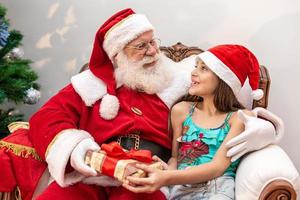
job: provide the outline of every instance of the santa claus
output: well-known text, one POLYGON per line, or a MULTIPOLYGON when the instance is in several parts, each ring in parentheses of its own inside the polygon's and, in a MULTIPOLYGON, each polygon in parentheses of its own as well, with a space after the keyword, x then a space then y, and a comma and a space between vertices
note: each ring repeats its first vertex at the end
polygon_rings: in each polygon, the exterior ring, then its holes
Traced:
MULTIPOLYGON (((159 41, 154 34, 154 28, 144 15, 134 13, 131 9, 126 9, 117 13, 107 20, 99 29, 96 34, 93 50, 89 64, 89 69, 73 77, 70 84, 49 100, 30 120, 30 128, 28 132, 19 134, 19 138, 23 137, 23 143, 12 136, 4 141, 8 143, 20 143, 35 148, 42 161, 38 164, 27 164, 34 176, 30 181, 30 187, 20 187, 21 195, 23 190, 27 192, 21 196, 25 199, 31 199, 33 196, 38 199, 155 199, 165 199, 165 195, 161 190, 150 194, 135 194, 121 187, 119 182, 109 177, 97 175, 96 171, 85 164, 84 160, 87 150, 98 151, 100 144, 112 141, 118 141, 123 148, 148 149, 163 160, 167 161, 170 155, 171 139, 168 129, 168 117, 171 106, 181 97, 185 95, 190 84, 189 66, 174 67, 174 63, 162 55, 159 50, 159 41)), ((228 146, 233 148, 227 153, 235 159, 246 153, 263 147, 268 144, 277 142, 282 134, 281 120, 264 109, 253 110, 258 115, 262 114, 268 121, 253 117, 246 122, 246 130, 238 137, 229 142, 228 146)), ((22 185, 17 177, 23 176, 22 181, 26 182, 24 175, 16 174, 16 166, 9 175, 14 177, 3 187, 5 192, 16 185, 22 185)), ((7 171, 15 157, 6 153, 6 163, 11 162, 2 169, 7 171)), ((24 163, 34 159, 30 157, 22 160, 24 163)))

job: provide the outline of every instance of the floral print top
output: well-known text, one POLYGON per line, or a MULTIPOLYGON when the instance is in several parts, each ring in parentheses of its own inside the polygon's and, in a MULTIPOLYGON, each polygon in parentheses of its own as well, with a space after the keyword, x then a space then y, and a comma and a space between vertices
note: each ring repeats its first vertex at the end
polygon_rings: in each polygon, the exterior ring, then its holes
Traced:
MULTIPOLYGON (((226 117, 223 124, 219 127, 215 128, 202 128, 195 124, 192 119, 192 115, 195 108, 196 103, 192 108, 188 116, 183 123, 183 134, 179 143, 178 169, 184 169, 191 166, 197 166, 211 161, 227 135, 230 129, 230 127, 228 122, 233 112, 229 112, 226 117)), ((224 175, 235 177, 235 173, 240 160, 237 160, 228 167, 224 173, 224 175)))

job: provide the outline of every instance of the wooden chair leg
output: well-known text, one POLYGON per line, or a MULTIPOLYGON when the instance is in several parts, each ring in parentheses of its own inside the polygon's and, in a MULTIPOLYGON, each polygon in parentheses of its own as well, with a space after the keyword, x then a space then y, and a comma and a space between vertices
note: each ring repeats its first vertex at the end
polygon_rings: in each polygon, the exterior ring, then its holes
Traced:
POLYGON ((0 196, 0 200, 14 200, 15 199, 14 196, 14 192, 2 192, 0 196))
POLYGON ((10 192, 0 192, 0 200, 22 200, 19 188, 17 187, 14 191, 10 192))
POLYGON ((288 182, 284 180, 277 180, 270 182, 264 189, 259 198, 259 200, 277 200, 281 199, 286 200, 295 200, 297 199, 297 195, 292 185, 288 182))

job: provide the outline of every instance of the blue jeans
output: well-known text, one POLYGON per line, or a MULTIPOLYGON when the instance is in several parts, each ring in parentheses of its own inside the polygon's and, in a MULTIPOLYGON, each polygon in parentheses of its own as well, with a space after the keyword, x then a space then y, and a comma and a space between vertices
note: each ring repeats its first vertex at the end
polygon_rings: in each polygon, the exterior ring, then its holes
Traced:
POLYGON ((184 185, 176 185, 171 188, 169 200, 234 200, 234 191, 235 185, 234 178, 230 176, 221 176, 205 183, 194 184, 184 185))

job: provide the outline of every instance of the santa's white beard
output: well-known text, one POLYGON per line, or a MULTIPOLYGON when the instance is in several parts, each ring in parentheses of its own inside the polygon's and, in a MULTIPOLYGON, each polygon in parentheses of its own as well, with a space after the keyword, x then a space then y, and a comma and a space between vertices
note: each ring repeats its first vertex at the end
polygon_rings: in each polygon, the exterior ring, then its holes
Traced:
POLYGON ((155 94, 160 92, 166 88, 170 83, 171 79, 171 75, 168 69, 168 66, 164 66, 164 62, 163 55, 159 54, 154 57, 147 56, 141 61, 132 61, 128 59, 124 52, 120 52, 116 57, 117 61, 117 66, 114 73, 118 86, 123 84, 128 87, 134 90, 141 90, 149 94, 155 94), (147 68, 143 68, 144 64, 151 63, 156 60, 157 60, 155 65, 147 68))

